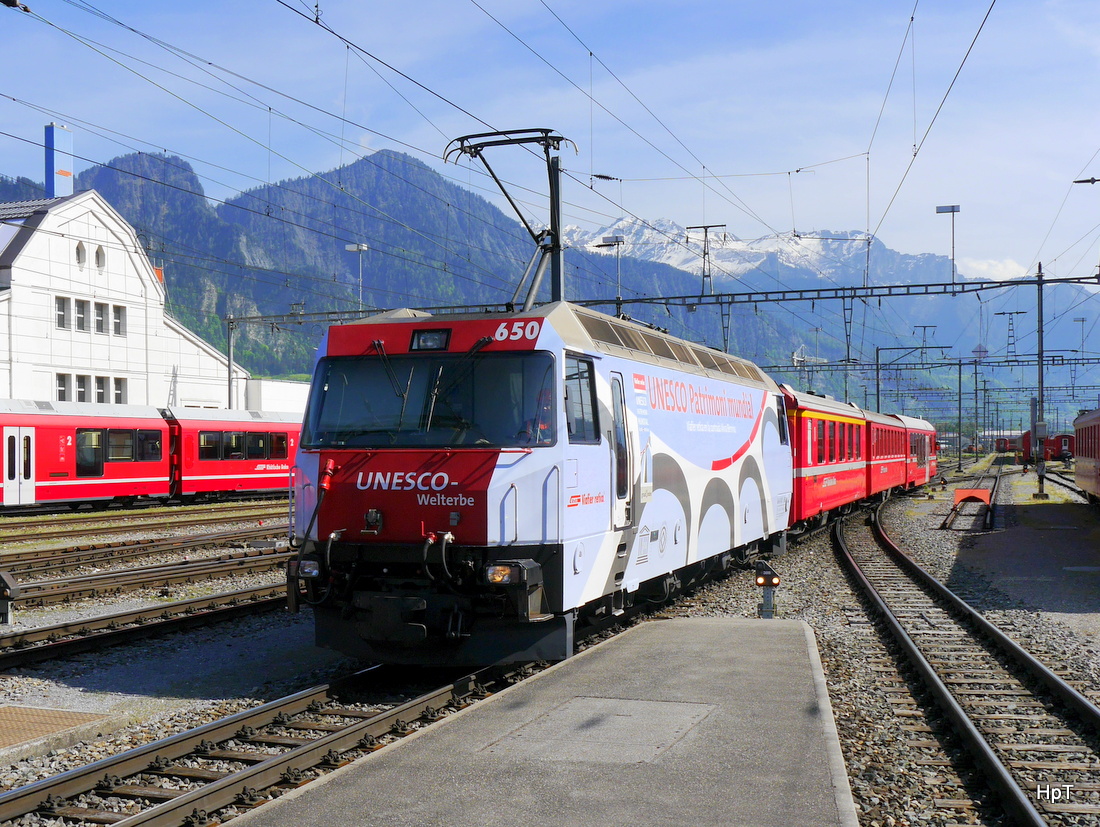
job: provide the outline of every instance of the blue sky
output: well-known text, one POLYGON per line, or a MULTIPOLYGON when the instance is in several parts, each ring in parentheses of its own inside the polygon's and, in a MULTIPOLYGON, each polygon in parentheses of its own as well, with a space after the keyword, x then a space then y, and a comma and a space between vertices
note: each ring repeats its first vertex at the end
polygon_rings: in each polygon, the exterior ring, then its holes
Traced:
MULTIPOLYGON (((961 274, 1001 278, 1033 271, 1038 260, 1050 275, 1086 275, 1097 270, 1100 186, 1072 185, 1073 179, 1100 175, 1100 5, 1086 0, 998 0, 985 22, 990 0, 872 0, 654 3, 643 0, 415 0, 405 3, 252 0, 178 3, 32 0, 32 15, 0 8, 0 44, 7 69, 0 83, 0 173, 42 180, 42 126, 53 119, 73 127, 76 154, 99 162, 136 149, 187 156, 212 197, 350 162, 359 153, 390 147, 407 151, 466 186, 487 187, 479 170, 441 162, 443 150, 453 137, 493 129, 552 127, 577 145, 564 152, 566 221, 593 229, 626 214, 690 225, 721 223, 742 239, 795 230, 870 230, 894 250, 950 254, 950 220, 934 207, 956 203, 956 254, 961 274), (102 19, 92 9, 217 66, 204 72, 132 31, 102 19), (352 49, 312 21, 318 5, 322 23, 373 57, 352 49), (593 172, 621 180, 589 186, 593 172)), ((535 221, 545 217, 545 171, 536 158, 504 148, 490 156, 495 169, 513 184, 535 221)))

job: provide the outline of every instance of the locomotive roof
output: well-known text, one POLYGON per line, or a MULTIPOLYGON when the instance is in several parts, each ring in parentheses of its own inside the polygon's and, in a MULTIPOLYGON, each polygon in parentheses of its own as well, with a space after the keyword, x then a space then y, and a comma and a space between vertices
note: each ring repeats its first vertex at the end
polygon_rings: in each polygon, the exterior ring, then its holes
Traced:
POLYGON ((437 316, 408 309, 386 311, 352 323, 359 324, 405 323, 432 320, 478 321, 544 318, 563 339, 566 345, 580 350, 593 350, 650 364, 670 366, 696 374, 730 377, 778 391, 778 384, 751 361, 698 344, 687 341, 628 319, 621 319, 567 302, 553 302, 529 310, 510 313, 468 313, 437 316))

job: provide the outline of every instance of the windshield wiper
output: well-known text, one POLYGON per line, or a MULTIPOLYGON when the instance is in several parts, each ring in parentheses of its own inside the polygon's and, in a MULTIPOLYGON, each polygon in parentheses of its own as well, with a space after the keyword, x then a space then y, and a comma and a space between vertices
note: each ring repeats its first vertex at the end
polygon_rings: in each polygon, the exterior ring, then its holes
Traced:
MULTIPOLYGON (((471 374, 476 363, 475 355, 493 341, 493 337, 487 336, 481 338, 451 366, 451 375, 446 385, 442 386, 442 379, 445 372, 446 366, 441 364, 429 396, 429 405, 426 415, 424 430, 426 432, 430 430, 436 404, 439 397, 444 393, 448 394, 462 383, 471 374)), ((454 414, 453 407, 449 406, 454 414)))

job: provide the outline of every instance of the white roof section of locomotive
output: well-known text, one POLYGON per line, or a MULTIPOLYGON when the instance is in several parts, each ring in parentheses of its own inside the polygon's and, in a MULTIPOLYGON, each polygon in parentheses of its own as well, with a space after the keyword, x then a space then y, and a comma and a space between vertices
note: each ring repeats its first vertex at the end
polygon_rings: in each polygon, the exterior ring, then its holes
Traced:
POLYGON ((459 321, 514 320, 518 318, 543 318, 561 336, 566 348, 581 351, 595 351, 628 359, 635 362, 671 368, 701 376, 707 376, 726 381, 735 381, 778 393, 779 385, 751 361, 682 339, 629 320, 616 318, 567 302, 553 302, 536 307, 531 310, 508 313, 471 313, 436 315, 405 309, 387 311, 353 323, 359 324, 436 321, 459 321))

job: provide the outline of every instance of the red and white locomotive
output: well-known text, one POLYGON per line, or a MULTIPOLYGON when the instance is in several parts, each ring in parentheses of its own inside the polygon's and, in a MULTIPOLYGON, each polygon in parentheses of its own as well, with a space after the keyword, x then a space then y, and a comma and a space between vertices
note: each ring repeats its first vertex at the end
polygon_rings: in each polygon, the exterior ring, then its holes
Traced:
POLYGON ((0 466, 3 470, 3 503, 5 507, 51 504, 106 506, 112 502, 130 503, 141 498, 190 499, 228 493, 287 491, 301 424, 296 415, 236 411, 11 400, 0 400, 0 466))
POLYGON ((787 533, 870 496, 926 482, 935 471, 935 431, 922 420, 882 416, 780 387, 755 364, 563 301, 525 312, 437 317, 398 310, 330 329, 320 347, 296 468, 294 541, 301 551, 289 572, 289 595, 295 600, 303 580, 315 617, 317 643, 363 659, 408 663, 472 664, 570 656, 577 624, 611 616, 640 601, 660 602, 731 564, 785 551, 787 533))

